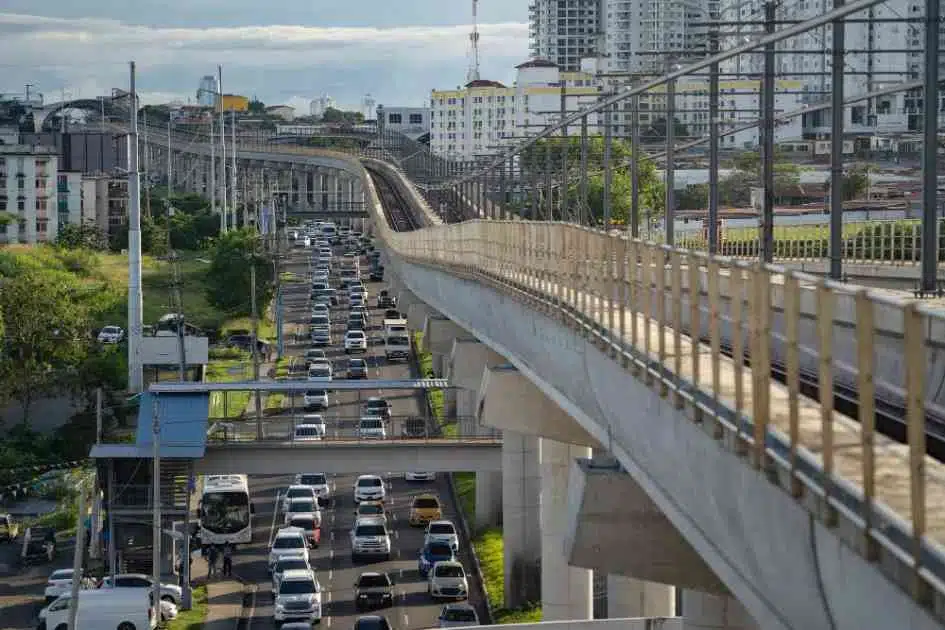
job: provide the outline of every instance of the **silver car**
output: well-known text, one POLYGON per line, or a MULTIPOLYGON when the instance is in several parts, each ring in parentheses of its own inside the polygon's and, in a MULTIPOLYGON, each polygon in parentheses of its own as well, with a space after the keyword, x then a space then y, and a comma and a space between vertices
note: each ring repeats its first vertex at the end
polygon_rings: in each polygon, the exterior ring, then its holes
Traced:
POLYGON ((479 625, 479 620, 478 615, 474 607, 465 603, 452 603, 444 606, 441 611, 438 620, 440 628, 451 628, 473 626, 479 625))

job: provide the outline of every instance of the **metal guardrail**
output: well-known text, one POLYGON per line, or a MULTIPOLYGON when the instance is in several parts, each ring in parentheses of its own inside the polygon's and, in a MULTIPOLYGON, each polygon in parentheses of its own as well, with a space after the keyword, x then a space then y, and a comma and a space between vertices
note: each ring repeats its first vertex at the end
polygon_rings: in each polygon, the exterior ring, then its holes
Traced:
POLYGON ((563 222, 473 221, 401 233, 378 221, 379 235, 400 258, 500 288, 578 330, 612 357, 616 366, 656 387, 679 408, 690 406, 697 421, 713 418, 717 438, 728 435, 756 470, 784 469, 786 489, 799 498, 806 493, 821 497, 819 513, 829 526, 842 517, 852 522, 862 537, 853 543, 872 561, 883 550, 912 577, 904 586, 925 604, 930 592, 945 593, 945 521, 938 506, 945 505, 945 467, 926 455, 926 415, 934 411, 926 401, 927 367, 933 361, 937 334, 925 331, 945 331, 943 313, 917 303, 779 268, 666 247, 563 222), (899 330, 906 445, 902 449, 875 430, 875 411, 885 402, 875 393, 874 363, 885 358, 875 343, 881 328, 899 330), (853 306, 857 363, 853 367, 858 397, 857 424, 843 420, 834 410, 834 318, 839 299, 853 306), (773 384, 770 370, 752 370, 745 364, 770 365, 772 354, 773 293, 780 294, 786 369, 785 386, 773 384), (801 350, 817 358, 820 399, 801 396, 801 350), (816 320, 813 347, 800 347, 802 303, 809 311, 813 297, 816 320), (731 359, 722 354, 723 320, 736 331, 731 359), (707 318, 700 309, 701 300, 688 300, 689 287, 705 287, 709 306, 707 318), (701 332, 696 339, 683 334, 684 321, 701 332), (721 309, 725 297, 731 302, 727 314, 721 309))
POLYGON ((324 418, 325 432, 319 439, 295 439, 296 426, 313 423, 300 415, 287 415, 283 417, 265 419, 261 424, 263 437, 260 441, 257 436, 257 424, 253 421, 217 422, 215 431, 207 438, 210 443, 243 442, 285 442, 313 448, 319 444, 401 442, 413 444, 428 442, 442 443, 501 442, 501 435, 498 430, 480 425, 475 417, 458 418, 455 422, 438 423, 422 416, 397 416, 383 422, 386 437, 374 437, 361 434, 358 429, 359 421, 358 416, 324 418))

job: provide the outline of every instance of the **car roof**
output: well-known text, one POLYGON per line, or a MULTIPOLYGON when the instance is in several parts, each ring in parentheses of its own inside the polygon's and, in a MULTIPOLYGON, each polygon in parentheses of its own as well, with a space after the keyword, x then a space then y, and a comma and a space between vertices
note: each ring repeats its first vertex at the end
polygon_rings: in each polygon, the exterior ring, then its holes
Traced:
POLYGON ((310 486, 302 484, 293 484, 289 486, 288 490, 299 489, 307 490, 311 490, 310 486))
POLYGON ((444 609, 451 610, 461 610, 466 611, 471 610, 475 612, 475 607, 467 603, 463 602, 456 602, 452 603, 449 603, 444 606, 444 609))
POLYGON ((376 577, 385 576, 388 574, 384 573, 375 571, 368 571, 360 573, 359 578, 364 577, 376 577))
POLYGON ((283 572, 283 576, 282 578, 283 582, 288 581, 308 579, 314 579, 314 573, 309 569, 292 569, 283 572))
POLYGON ((439 504, 439 498, 437 495, 430 493, 424 493, 414 497, 413 500, 415 502, 422 499, 431 499, 436 500, 439 504))
POLYGON ((448 560, 442 561, 437 562, 435 566, 457 566, 462 568, 462 563, 456 560, 448 560))
POLYGON ((455 526, 452 521, 443 519, 439 519, 441 520, 435 520, 430 522, 429 524, 430 526, 435 525, 450 525, 454 527, 455 529, 455 526))
POLYGON ((378 475, 374 474, 363 474, 358 477, 358 480, 365 479, 378 479, 382 478, 378 475))
POLYGON ((304 532, 301 528, 295 527, 283 527, 278 530, 275 537, 277 538, 282 537, 304 537, 304 532))
POLYGON ((386 518, 381 518, 375 515, 363 515, 365 516, 360 516, 356 519, 355 526, 360 525, 386 525, 386 518))
POLYGON ((316 514, 312 512, 292 512, 292 518, 295 519, 310 518, 314 520, 316 514))
POLYGON ((289 555, 285 555, 278 558, 277 564, 285 562, 294 561, 298 561, 309 562, 303 555, 293 554, 289 555))

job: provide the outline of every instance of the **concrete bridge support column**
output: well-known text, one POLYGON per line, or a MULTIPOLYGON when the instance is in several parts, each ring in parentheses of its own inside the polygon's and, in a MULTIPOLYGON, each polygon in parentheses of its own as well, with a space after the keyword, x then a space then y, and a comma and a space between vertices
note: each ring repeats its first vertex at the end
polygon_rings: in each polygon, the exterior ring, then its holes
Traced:
POLYGON ((319 211, 324 212, 326 211, 329 203, 328 196, 328 178, 324 171, 320 170, 317 176, 318 184, 317 182, 318 197, 316 205, 319 211))
POLYGON ((301 171, 297 176, 299 199, 299 206, 303 209, 307 209, 310 204, 309 180, 310 174, 305 171, 301 171))
POLYGON ((675 588, 666 585, 613 574, 607 576, 607 618, 667 617, 675 615, 675 588))
POLYGON ((497 526, 502 522, 503 488, 503 477, 501 472, 476 472, 474 529, 479 530, 497 526))
POLYGON ((540 497, 541 483, 539 438, 508 431, 503 435, 502 458, 502 502, 504 549, 505 604, 509 607, 521 606, 539 598, 541 547, 540 524, 540 497))
POLYGON ((759 626, 741 604, 735 599, 729 596, 713 595, 693 590, 685 590, 682 595, 682 615, 685 619, 685 626, 687 630, 759 630, 759 626))
MULTIPOLYGON (((444 365, 448 360, 451 353, 454 340, 458 338, 468 338, 472 337, 466 331, 447 318, 437 314, 428 314, 424 321, 423 328, 423 349, 431 354, 434 373, 441 378, 444 374, 444 365)), ((455 409, 455 397, 453 405, 455 409)))
POLYGON ((569 531, 568 483, 570 467, 575 459, 591 457, 591 448, 584 446, 570 445, 545 438, 541 438, 541 553, 541 589, 543 621, 584 620, 593 619, 593 589, 592 570, 568 566, 569 552, 566 543, 569 531))

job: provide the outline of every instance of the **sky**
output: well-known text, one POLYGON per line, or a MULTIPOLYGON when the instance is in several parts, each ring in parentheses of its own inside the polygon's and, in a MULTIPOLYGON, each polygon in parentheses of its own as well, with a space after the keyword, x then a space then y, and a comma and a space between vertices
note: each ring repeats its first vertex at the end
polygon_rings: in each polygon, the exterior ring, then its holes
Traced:
MULTIPOLYGON (((27 82, 50 103, 65 98, 94 97, 128 85, 128 61, 136 61, 138 90, 145 104, 173 100, 194 101, 199 78, 223 66, 223 91, 257 97, 269 105, 290 104, 306 115, 310 99, 329 94, 341 105, 357 110, 366 93, 385 106, 423 106, 431 89, 451 89, 465 82, 470 56, 471 0, 350 0, 346 2, 319 0, 219 0, 1 0, 0 5, 0 94, 23 94, 27 82)), ((512 83, 515 65, 528 58, 527 0, 479 0, 481 77, 512 83)))

